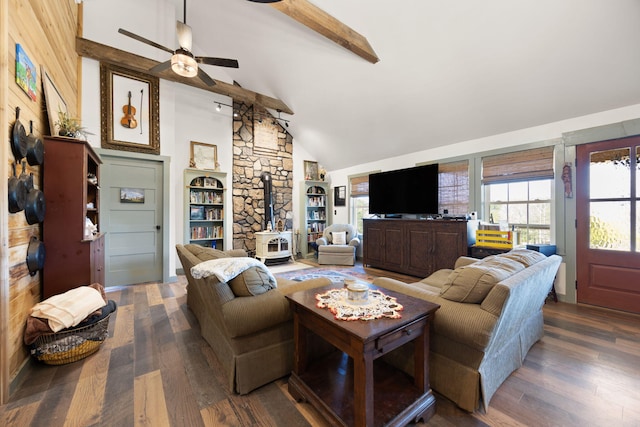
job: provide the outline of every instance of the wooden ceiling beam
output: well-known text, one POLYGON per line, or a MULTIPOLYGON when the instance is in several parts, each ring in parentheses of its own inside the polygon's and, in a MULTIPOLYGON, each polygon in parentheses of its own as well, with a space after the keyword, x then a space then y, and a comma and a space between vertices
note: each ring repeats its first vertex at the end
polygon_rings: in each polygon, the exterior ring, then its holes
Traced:
POLYGON ((306 0, 283 0, 269 5, 274 8, 325 37, 370 62, 374 64, 380 60, 366 38, 340 21, 306 0))
POLYGON ((179 76, 169 69, 159 73, 155 73, 148 71, 160 62, 86 39, 76 36, 76 52, 81 56, 86 57, 124 67, 171 81, 181 83, 201 89, 227 96, 250 105, 257 104, 263 107, 291 115, 295 114, 283 101, 245 89, 241 87, 214 79, 216 85, 208 86, 198 78, 190 78, 179 76))

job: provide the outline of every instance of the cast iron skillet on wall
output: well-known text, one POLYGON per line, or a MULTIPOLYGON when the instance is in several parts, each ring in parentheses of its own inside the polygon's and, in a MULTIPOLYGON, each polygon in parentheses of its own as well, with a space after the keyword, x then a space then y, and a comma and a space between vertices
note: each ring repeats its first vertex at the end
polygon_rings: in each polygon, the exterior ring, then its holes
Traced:
POLYGON ((42 165, 44 160, 44 147, 43 143, 41 139, 36 137, 33 133, 33 122, 31 119, 30 124, 30 134, 26 138, 27 142, 27 146, 26 155, 29 165, 33 166, 38 165, 42 165))
POLYGON ((42 191, 34 188, 30 191, 27 194, 25 206, 25 214, 26 220, 28 224, 33 224, 40 223, 44 221, 45 213, 45 200, 44 195, 42 191))
POLYGON ((27 254, 26 261, 29 272, 31 276, 35 275, 37 271, 42 270, 44 265, 45 253, 45 249, 44 245, 36 236, 32 236, 29 244, 27 254))
POLYGON ((9 213, 16 213, 21 211, 25 208, 27 193, 26 181, 21 179, 17 177, 16 172, 16 165, 12 164, 13 175, 9 178, 8 183, 8 195, 9 213))
POLYGON ((15 159, 17 163, 21 161, 27 154, 27 138, 25 129, 19 119, 20 111, 20 107, 16 107, 16 119, 13 126, 11 142, 11 146, 15 159))

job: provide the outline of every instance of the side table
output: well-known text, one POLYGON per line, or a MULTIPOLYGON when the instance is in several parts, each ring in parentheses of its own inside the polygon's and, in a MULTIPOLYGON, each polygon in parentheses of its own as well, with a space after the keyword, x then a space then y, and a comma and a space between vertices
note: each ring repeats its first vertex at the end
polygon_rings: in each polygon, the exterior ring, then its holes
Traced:
POLYGON ((422 420, 427 421, 435 411, 435 399, 430 388, 428 363, 430 322, 439 305, 384 289, 380 290, 387 295, 394 297, 404 308, 401 319, 382 318, 368 321, 349 321, 337 320, 329 310, 316 307, 315 295, 336 287, 334 285, 325 287, 296 292, 288 295, 294 318, 294 367, 288 385, 289 391, 296 400, 309 402, 333 425, 364 427, 381 425, 399 426, 422 420), (410 341, 414 341, 414 358, 415 370, 413 378, 400 370, 376 359, 410 341), (314 333, 337 349, 328 355, 315 359, 310 358, 306 347, 314 333))

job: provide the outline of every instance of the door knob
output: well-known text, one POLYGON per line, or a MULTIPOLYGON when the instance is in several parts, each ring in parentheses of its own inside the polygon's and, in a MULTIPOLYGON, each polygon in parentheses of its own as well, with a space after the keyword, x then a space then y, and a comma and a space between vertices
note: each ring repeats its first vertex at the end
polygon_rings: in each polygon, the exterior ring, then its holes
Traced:
POLYGON ((156 225, 156 230, 160 230, 161 228, 161 226, 160 225, 156 225))

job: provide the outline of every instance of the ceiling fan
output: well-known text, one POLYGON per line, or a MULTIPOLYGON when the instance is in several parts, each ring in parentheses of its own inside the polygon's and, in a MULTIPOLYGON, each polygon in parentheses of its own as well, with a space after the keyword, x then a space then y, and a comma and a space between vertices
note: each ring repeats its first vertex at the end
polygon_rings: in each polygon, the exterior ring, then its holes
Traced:
POLYGON ((214 86, 215 82, 208 74, 198 67, 198 63, 232 68, 238 68, 238 61, 234 59, 219 58, 213 57, 194 56, 191 51, 192 47, 192 34, 191 27, 186 24, 186 0, 184 0, 184 13, 183 22, 176 21, 179 46, 177 50, 172 50, 162 45, 121 28, 117 32, 141 42, 165 51, 172 54, 170 59, 151 68, 149 71, 156 73, 162 72, 170 67, 177 74, 186 77, 194 77, 197 75, 203 82, 209 86, 214 86))

